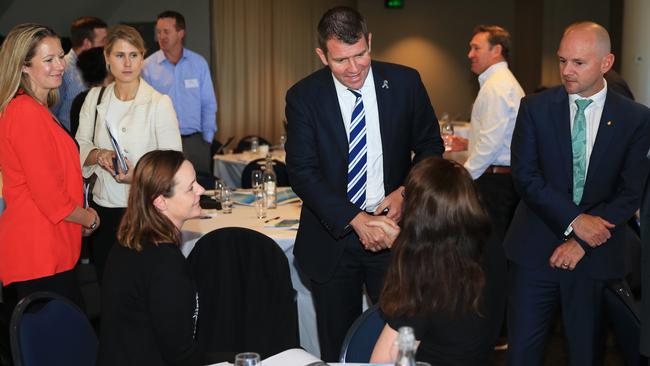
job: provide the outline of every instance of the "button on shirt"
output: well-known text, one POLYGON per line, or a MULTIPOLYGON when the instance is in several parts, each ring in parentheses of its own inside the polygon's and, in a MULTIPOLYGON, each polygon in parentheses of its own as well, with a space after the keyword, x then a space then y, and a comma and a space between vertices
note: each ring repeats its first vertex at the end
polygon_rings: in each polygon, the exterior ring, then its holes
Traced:
MULTIPOLYGON (((383 152, 379 122, 378 108, 372 69, 370 68, 368 75, 362 87, 358 92, 361 93, 365 111, 367 150, 367 177, 366 200, 365 210, 370 211, 374 211, 378 205, 382 202, 385 196, 384 184, 383 161, 383 152)), ((340 108, 348 140, 349 140, 351 119, 356 99, 356 97, 341 83, 332 75, 334 82, 340 108)))
POLYGON ((472 109, 470 129, 469 156, 464 165, 474 179, 479 178, 490 165, 510 166, 510 146, 520 102, 525 93, 512 73, 508 68, 507 62, 503 61, 493 65, 480 74, 478 78, 480 89, 472 109))
POLYGON ((211 143, 217 129, 216 120, 217 104, 212 81, 207 63, 202 56, 183 47, 182 57, 176 65, 167 60, 161 49, 147 58, 142 73, 143 78, 160 93, 169 95, 171 99, 179 121, 181 135, 188 135, 200 132, 206 142, 211 143))

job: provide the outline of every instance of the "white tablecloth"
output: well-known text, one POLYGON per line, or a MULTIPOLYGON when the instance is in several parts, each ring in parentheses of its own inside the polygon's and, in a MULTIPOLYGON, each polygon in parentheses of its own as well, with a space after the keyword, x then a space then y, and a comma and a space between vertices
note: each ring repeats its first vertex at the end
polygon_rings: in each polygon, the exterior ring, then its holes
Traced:
POLYGON ((276 223, 285 219, 299 219, 300 207, 296 203, 287 205, 279 205, 277 209, 268 209, 267 219, 256 219, 254 207, 235 205, 232 214, 224 214, 220 211, 215 211, 210 219, 195 219, 187 221, 182 229, 183 243, 181 249, 184 255, 188 256, 198 239, 205 234, 216 229, 226 227, 242 227, 252 229, 262 233, 270 237, 276 242, 286 255, 290 266, 292 284, 297 293, 300 345, 313 355, 320 355, 317 333, 316 319, 313 301, 310 293, 301 279, 295 265, 292 251, 295 242, 296 230, 282 229, 271 227, 276 223), (280 217, 265 224, 264 220, 280 217))
MULTIPOLYGON (((241 188, 241 176, 244 169, 251 161, 265 157, 259 154, 254 154, 250 152, 246 152, 242 153, 236 154, 213 155, 214 175, 222 180, 230 187, 241 188)), ((285 160, 285 154, 284 150, 271 150, 272 158, 284 162, 285 160)))

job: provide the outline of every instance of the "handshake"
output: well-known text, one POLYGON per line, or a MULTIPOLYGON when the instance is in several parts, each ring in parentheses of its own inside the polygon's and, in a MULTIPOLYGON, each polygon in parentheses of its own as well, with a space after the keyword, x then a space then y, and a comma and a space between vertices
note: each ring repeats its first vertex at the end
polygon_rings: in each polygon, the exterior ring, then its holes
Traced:
POLYGON ((374 252, 389 248, 392 246, 400 231, 399 227, 395 221, 387 216, 372 216, 364 212, 360 212, 350 223, 353 228, 358 235, 361 242, 365 249, 374 252))

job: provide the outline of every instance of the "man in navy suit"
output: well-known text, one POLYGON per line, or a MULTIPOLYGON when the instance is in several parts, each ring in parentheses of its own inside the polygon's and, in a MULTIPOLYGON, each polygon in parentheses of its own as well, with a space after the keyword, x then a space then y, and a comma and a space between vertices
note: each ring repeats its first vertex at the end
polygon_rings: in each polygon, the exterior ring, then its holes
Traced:
POLYGON ((642 187, 649 169, 646 154, 650 145, 650 109, 609 90, 603 76, 614 63, 608 32, 601 26, 590 21, 571 25, 566 29, 557 52, 563 85, 522 99, 511 146, 513 180, 521 199, 504 243, 507 255, 510 260, 509 340, 508 361, 510 365, 541 365, 545 341, 557 306, 561 306, 571 365, 591 365, 600 363, 597 338, 601 334, 600 311, 604 281, 624 277, 624 256, 625 224, 639 206, 642 187))
POLYGON ((342 341, 349 327, 361 313, 363 285, 373 302, 377 302, 389 256, 385 233, 377 227, 367 224, 373 220, 383 220, 394 225, 399 221, 403 199, 403 182, 413 163, 429 156, 440 156, 444 150, 433 108, 417 71, 400 65, 371 61, 371 35, 362 16, 354 9, 339 6, 326 12, 318 24, 319 46, 316 52, 326 67, 301 80, 287 92, 286 101, 287 133, 287 165, 292 188, 304 202, 294 251, 299 267, 310 280, 316 309, 321 358, 326 361, 338 361, 342 341))

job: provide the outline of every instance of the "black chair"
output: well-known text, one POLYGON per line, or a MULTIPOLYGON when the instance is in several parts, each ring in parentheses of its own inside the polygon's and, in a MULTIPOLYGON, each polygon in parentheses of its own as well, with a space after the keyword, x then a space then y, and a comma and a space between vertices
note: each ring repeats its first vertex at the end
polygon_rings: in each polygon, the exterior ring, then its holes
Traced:
POLYGON ((199 294, 199 304, 200 312, 197 336, 202 348, 209 352, 236 353, 253 350, 265 358, 299 345, 295 292, 292 286, 288 261, 284 253, 272 239, 258 232, 249 229, 230 227, 212 231, 199 239, 188 258, 199 294))
MULTIPOLYGON (((249 162, 242 172, 241 181, 241 188, 252 188, 252 182, 251 175, 252 171, 257 170, 263 170, 266 159, 262 158, 249 162)), ((278 160, 273 159, 274 170, 276 175, 277 182, 277 186, 284 187, 289 187, 290 185, 288 173, 287 169, 286 164, 278 160)))
POLYGON ((48 292, 37 292, 26 297, 18 303, 12 315, 10 326, 11 347, 15 366, 39 366, 43 365, 80 366, 95 366, 98 345, 97 337, 91 325, 82 311, 70 301, 56 294, 48 292))
POLYGON ((250 150, 251 146, 251 142, 253 138, 257 138, 259 142, 259 145, 271 145, 268 140, 265 139, 259 136, 253 135, 249 135, 244 137, 238 142, 237 146, 234 150, 235 153, 242 153, 242 152, 250 150))
POLYGON ((639 365, 642 359, 639 351, 640 342, 640 329, 641 325, 640 316, 640 310, 638 305, 634 300, 631 290, 625 281, 621 280, 611 280, 606 282, 604 290, 604 309, 611 324, 614 332, 616 342, 620 349, 626 365, 639 365))
POLYGON ((378 305, 376 304, 369 308, 360 316, 355 321, 349 329, 344 339, 340 355, 340 363, 368 363, 377 340, 385 325, 385 321, 381 316, 378 305))

